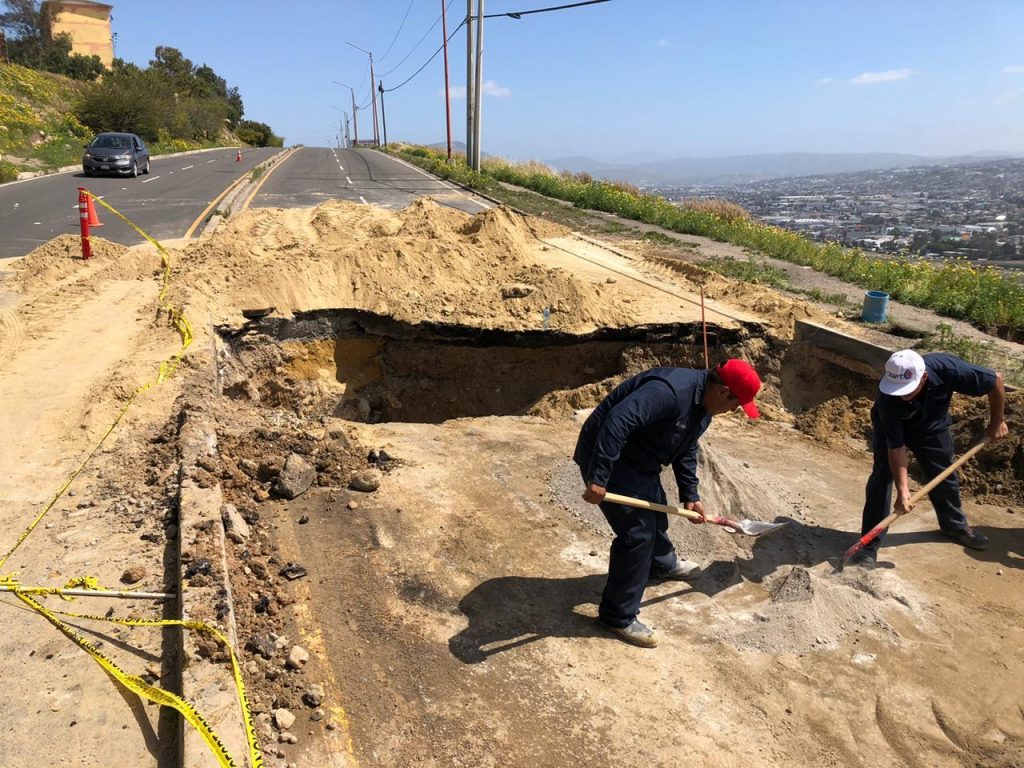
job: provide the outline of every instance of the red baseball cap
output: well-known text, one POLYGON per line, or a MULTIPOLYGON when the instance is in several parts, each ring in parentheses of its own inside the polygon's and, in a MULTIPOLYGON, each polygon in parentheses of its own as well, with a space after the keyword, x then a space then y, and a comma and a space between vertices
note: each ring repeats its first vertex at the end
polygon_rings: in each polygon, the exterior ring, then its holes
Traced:
POLYGON ((757 373, 751 365, 740 359, 730 359, 716 367, 716 370, 723 383, 739 401, 745 413, 752 419, 759 419, 759 412, 753 401, 755 396, 761 388, 762 383, 757 373))

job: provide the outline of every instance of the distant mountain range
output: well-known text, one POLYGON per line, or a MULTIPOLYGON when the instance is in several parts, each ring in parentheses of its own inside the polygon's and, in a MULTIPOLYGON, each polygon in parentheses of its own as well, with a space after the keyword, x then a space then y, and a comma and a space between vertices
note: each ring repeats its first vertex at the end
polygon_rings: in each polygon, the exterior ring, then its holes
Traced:
POLYGON ((699 158, 689 157, 630 163, 626 162, 610 163, 579 156, 567 157, 545 161, 559 170, 586 171, 596 178, 613 179, 639 184, 658 185, 677 184, 717 184, 750 182, 770 179, 921 166, 968 164, 1022 155, 1013 153, 979 152, 972 155, 940 157, 893 153, 786 153, 699 158))

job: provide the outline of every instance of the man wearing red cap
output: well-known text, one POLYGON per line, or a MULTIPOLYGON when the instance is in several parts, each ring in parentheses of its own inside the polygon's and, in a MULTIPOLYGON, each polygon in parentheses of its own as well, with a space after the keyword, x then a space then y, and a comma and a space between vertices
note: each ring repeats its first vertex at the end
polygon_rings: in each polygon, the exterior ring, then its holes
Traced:
POLYGON ((665 513, 643 510, 603 501, 608 490, 665 505, 666 495, 660 481, 662 466, 672 466, 684 508, 705 515, 697 490, 696 457, 698 439, 707 429, 713 416, 742 408, 752 420, 760 417, 754 399, 762 384, 755 370, 741 359, 731 359, 711 370, 655 368, 627 379, 605 398, 583 424, 573 457, 580 469, 586 488, 583 499, 599 505, 615 534, 610 553, 608 579, 599 608, 599 622, 625 641, 643 647, 656 647, 656 634, 637 619, 644 588, 649 581, 691 580, 699 576, 699 565, 690 561, 679 561, 667 533, 668 519, 665 513))
MULTIPOLYGON (((866 496, 862 520, 862 534, 869 531, 889 514, 894 480, 897 492, 896 510, 904 513, 911 511, 908 469, 908 449, 913 452, 927 479, 931 480, 954 462, 954 450, 949 409, 954 392, 974 396, 988 395, 991 418, 984 434, 993 440, 1004 437, 1009 433, 1004 417, 1005 394, 1002 376, 996 371, 970 364, 952 355, 940 353, 921 355, 912 349, 892 353, 886 364, 872 412, 874 465, 866 486, 866 496)), ((942 532, 965 547, 983 551, 988 545, 988 538, 970 527, 962 509, 957 475, 953 473, 929 493, 942 532)), ((875 565, 881 540, 880 536, 859 552, 856 562, 869 568, 875 565)))

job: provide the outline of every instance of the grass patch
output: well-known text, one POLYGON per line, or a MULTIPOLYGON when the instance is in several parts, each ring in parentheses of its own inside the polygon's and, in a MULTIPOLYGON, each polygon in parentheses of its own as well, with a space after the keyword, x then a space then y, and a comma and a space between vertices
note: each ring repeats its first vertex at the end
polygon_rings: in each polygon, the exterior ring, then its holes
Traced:
POLYGON ((945 352, 955 355, 968 362, 981 366, 990 367, 995 357, 992 342, 980 342, 965 336, 956 333, 951 325, 942 323, 937 326, 935 331, 926 335, 917 346, 918 352, 945 352))
POLYGON ((713 259, 700 262, 700 266, 728 277, 750 283, 769 286, 775 288, 787 288, 789 284, 789 276, 782 270, 768 264, 766 259, 751 256, 746 260, 740 260, 730 257, 722 259, 713 259))
POLYGON ((683 246, 691 248, 696 246, 692 243, 685 243, 680 240, 656 231, 648 231, 643 235, 642 240, 658 245, 662 245, 679 247, 683 246))
POLYGON ((565 201, 583 209, 603 211, 680 233, 701 236, 746 247, 768 256, 810 267, 861 287, 888 292, 894 300, 936 311, 947 316, 970 321, 978 327, 1013 340, 1024 338, 1024 279, 992 267, 980 268, 962 259, 934 263, 907 255, 891 258, 870 256, 858 249, 847 249, 837 243, 816 244, 799 234, 751 220, 739 206, 709 206, 717 201, 695 201, 688 206, 674 204, 658 196, 643 193, 627 184, 583 179, 578 175, 553 173, 538 164, 522 166, 491 157, 480 173, 470 170, 461 159, 448 164, 440 153, 421 147, 394 145, 388 150, 440 176, 492 194, 498 180, 565 201))
POLYGON ((817 288, 812 289, 797 289, 797 292, 805 296, 814 301, 835 306, 839 308, 845 308, 853 305, 853 302, 843 292, 825 292, 817 288))
POLYGON ((256 182, 263 176, 265 172, 265 168, 261 165, 255 167, 250 174, 250 182, 256 182))

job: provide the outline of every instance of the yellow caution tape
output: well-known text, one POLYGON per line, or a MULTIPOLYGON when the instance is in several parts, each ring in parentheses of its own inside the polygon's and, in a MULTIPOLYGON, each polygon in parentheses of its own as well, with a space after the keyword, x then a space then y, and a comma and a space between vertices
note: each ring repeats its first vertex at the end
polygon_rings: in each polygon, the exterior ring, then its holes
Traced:
POLYGON ((57 614, 71 618, 108 622, 128 626, 178 626, 211 634, 226 647, 229 653, 240 707, 242 712, 252 768, 263 768, 263 756, 256 737, 256 727, 245 693, 244 683, 236 656, 229 642, 218 629, 202 622, 177 620, 153 620, 97 616, 50 610, 26 594, 15 590, 17 597, 46 619, 93 658, 103 669, 134 693, 160 705, 172 707, 181 714, 186 721, 195 728, 211 750, 222 768, 238 768, 236 763, 221 740, 202 716, 191 703, 174 693, 149 683, 141 677, 129 674, 66 623, 57 618, 57 614))
POLYGON ((171 271, 170 255, 162 245, 126 217, 103 200, 86 191, 89 196, 121 219, 156 247, 161 256, 163 271, 161 290, 158 297, 161 307, 168 312, 169 319, 181 337, 181 347, 172 357, 160 363, 156 379, 142 385, 135 390, 109 427, 86 457, 65 481, 38 515, 21 534, 15 543, 0 559, 0 569, 63 495, 110 435, 139 395, 162 383, 173 374, 194 338, 191 326, 180 310, 164 300, 168 289, 171 271))
MULTIPOLYGON (((234 650, 221 632, 214 627, 201 622, 176 620, 152 620, 93 616, 67 613, 48 609, 27 594, 59 594, 60 589, 37 587, 22 589, 15 572, 7 575, 0 574, 0 585, 10 588, 14 595, 42 616, 85 651, 110 674, 134 693, 160 705, 174 708, 196 729, 213 752, 222 768, 233 768, 237 766, 220 739, 191 703, 174 693, 150 684, 140 677, 128 674, 67 624, 57 618, 57 614, 75 618, 116 623, 128 626, 178 626, 211 634, 226 647, 230 655, 234 680, 244 723, 252 768, 262 768, 263 760, 256 736, 255 723, 246 697, 244 683, 234 650)), ((91 197, 130 226, 156 247, 161 256, 163 271, 161 288, 158 299, 181 339, 181 347, 174 355, 161 363, 155 379, 138 387, 86 457, 69 476, 38 515, 23 532, 15 543, 0 559, 1 568, 67 490, 111 434, 139 395, 162 383, 173 374, 194 338, 191 326, 181 310, 165 301, 171 270, 170 256, 160 243, 107 203, 91 193, 85 192, 91 197)), ((63 589, 76 587, 103 590, 94 577, 81 577, 70 581, 63 589)))

